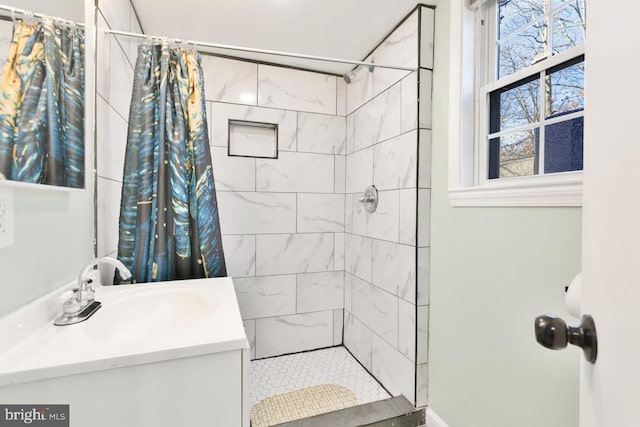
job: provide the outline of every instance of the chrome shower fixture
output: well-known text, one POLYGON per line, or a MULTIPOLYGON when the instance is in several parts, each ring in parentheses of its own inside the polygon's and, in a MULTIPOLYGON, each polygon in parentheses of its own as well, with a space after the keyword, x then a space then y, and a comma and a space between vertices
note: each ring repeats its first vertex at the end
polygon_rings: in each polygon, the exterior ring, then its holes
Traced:
POLYGON ((343 78, 347 84, 350 84, 352 82, 352 78, 356 76, 355 75, 354 71, 349 71, 351 72, 345 73, 343 74, 343 78))
MULTIPOLYGON (((355 76, 355 71, 357 68, 355 69, 343 74, 342 76, 346 83, 350 84, 355 76)), ((375 66, 370 64, 367 68, 370 73, 374 73, 375 66)))
POLYGON ((369 185, 371 186, 366 187, 363 193, 357 200, 357 212, 360 213, 361 211, 361 207, 364 206, 365 210, 370 214, 375 212, 377 208, 378 202, 378 189, 373 185, 369 185))

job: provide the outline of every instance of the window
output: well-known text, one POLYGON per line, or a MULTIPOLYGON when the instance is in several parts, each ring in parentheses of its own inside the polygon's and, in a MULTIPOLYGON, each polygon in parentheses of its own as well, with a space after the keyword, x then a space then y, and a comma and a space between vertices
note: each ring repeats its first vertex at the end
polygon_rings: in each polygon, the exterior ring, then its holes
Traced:
POLYGON ((456 124, 459 147, 449 151, 454 155, 453 176, 450 171, 450 198, 455 205, 579 205, 581 197, 581 174, 583 160, 584 75, 585 69, 584 46, 586 27, 586 0, 477 0, 471 3, 484 3, 472 10, 463 7, 459 12, 461 16, 461 40, 460 79, 462 86, 458 89, 462 102, 456 124), (462 58, 474 58, 475 67, 465 67, 462 58), (471 203, 454 203, 469 196, 471 203))

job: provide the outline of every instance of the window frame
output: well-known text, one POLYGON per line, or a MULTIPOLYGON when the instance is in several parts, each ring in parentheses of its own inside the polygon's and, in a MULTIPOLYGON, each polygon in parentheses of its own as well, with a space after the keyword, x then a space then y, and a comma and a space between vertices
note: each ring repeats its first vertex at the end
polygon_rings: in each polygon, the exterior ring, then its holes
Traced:
MULTIPOLYGON (((585 43, 549 57, 501 79, 490 79, 488 75, 492 73, 497 77, 495 39, 489 40, 490 31, 496 34, 497 19, 488 19, 492 12, 497 18, 497 0, 477 1, 470 7, 466 2, 451 2, 450 43, 453 52, 450 57, 449 160, 449 198, 452 206, 582 206, 582 171, 576 171, 494 179, 488 179, 488 152, 489 146, 488 129, 489 93, 558 66, 584 54, 585 43), (467 66, 471 60, 474 66, 467 66)), ((556 8, 545 13, 541 18, 551 15, 561 8, 556 8)), ((585 115, 583 111, 575 116, 585 115)), ((539 125, 544 125, 543 117, 539 125)))

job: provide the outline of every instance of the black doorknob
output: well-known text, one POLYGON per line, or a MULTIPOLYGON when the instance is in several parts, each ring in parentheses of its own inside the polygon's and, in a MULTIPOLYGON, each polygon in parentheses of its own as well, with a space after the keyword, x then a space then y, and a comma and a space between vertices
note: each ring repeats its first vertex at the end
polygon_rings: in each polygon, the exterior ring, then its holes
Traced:
POLYGON ((535 323, 535 329, 536 339, 538 343, 547 348, 556 350, 566 348, 568 343, 582 348, 587 362, 595 363, 597 355, 597 339, 595 325, 592 317, 588 315, 583 315, 581 325, 574 327, 568 326, 564 320, 556 316, 550 315, 541 315, 536 318, 535 323))

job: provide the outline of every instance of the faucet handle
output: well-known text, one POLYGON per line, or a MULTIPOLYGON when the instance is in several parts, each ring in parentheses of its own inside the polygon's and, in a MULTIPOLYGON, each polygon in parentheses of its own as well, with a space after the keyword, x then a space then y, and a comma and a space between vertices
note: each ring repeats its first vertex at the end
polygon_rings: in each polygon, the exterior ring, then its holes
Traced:
POLYGON ((77 290, 73 296, 63 303, 63 312, 66 317, 73 317, 80 313, 84 307, 81 302, 77 297, 77 290))
POLYGON ((90 279, 85 282, 87 284, 84 288, 76 290, 74 294, 74 298, 78 299, 80 301, 81 305, 85 306, 90 303, 94 301, 95 297, 95 293, 94 289, 90 286, 93 281, 90 279))

